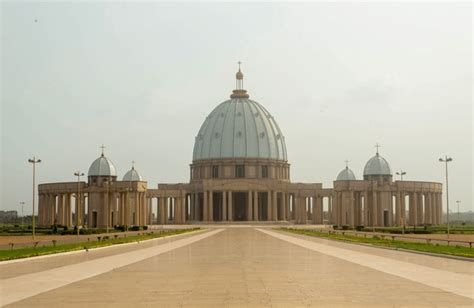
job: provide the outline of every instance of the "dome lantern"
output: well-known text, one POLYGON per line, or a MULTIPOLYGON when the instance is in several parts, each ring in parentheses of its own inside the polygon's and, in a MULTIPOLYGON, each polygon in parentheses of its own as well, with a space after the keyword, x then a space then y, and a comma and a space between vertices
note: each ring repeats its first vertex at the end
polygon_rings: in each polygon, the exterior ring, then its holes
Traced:
POLYGON ((243 78, 244 76, 242 72, 241 71, 241 61, 238 62, 239 67, 238 71, 236 74, 236 88, 230 96, 232 99, 241 98, 248 99, 249 97, 246 90, 243 87, 243 78))

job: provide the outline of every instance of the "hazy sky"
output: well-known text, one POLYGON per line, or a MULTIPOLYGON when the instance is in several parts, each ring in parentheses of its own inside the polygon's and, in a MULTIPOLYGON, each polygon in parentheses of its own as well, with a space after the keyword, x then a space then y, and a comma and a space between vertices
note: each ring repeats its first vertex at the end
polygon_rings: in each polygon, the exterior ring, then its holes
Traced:
POLYGON ((450 165, 450 207, 456 212, 456 200, 462 200, 461 210, 471 209, 473 184, 472 35, 472 8, 470 3, 368 3, 242 4, 195 3, 191 4, 88 2, 62 3, 1 3, 1 104, 2 108, 1 209, 20 209, 19 202, 26 201, 28 212, 31 208, 31 166, 26 160, 34 155, 44 160, 38 167, 38 183, 73 181, 76 169, 86 173, 92 161, 100 155, 100 144, 106 144, 106 154, 115 164, 120 179, 129 168, 132 160, 152 189, 159 183, 188 182, 195 136, 205 118, 215 106, 227 99, 235 85, 236 61, 243 60, 244 83, 251 97, 265 106, 274 116, 285 136, 293 182, 319 182, 329 188, 347 159, 357 178, 361 180, 364 164, 375 152, 374 143, 383 145, 379 152, 388 160, 394 172, 403 168, 407 173, 405 179, 444 182, 444 165, 437 160, 446 153, 455 159, 450 165))

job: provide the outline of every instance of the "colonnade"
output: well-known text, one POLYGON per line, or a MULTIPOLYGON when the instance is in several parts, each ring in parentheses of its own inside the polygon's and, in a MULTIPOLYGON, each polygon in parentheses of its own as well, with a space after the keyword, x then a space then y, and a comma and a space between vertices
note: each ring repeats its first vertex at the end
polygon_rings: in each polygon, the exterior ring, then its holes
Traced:
POLYGON ((97 228, 112 227, 116 225, 122 225, 129 226, 136 225, 140 226, 147 225, 152 223, 152 212, 151 203, 147 201, 145 192, 94 192, 81 194, 81 200, 79 208, 77 207, 76 194, 72 193, 45 193, 39 194, 38 211, 38 226, 43 226, 48 227, 55 224, 64 226, 71 227, 76 225, 76 213, 79 213, 79 226, 86 226, 92 228, 97 228))
POLYGON ((291 216, 290 207, 290 194, 285 192, 269 191, 221 191, 206 190, 202 192, 184 193, 176 197, 159 197, 149 196, 150 207, 152 203, 152 199, 157 198, 157 224, 176 223, 181 224, 190 221, 194 222, 231 221, 272 221, 287 220, 291 216))
POLYGON ((370 226, 401 226, 434 225, 442 223, 442 195, 438 192, 406 191, 359 191, 347 190, 349 191, 336 191, 335 193, 333 210, 331 219, 331 223, 339 225, 350 225, 355 226, 359 225, 370 226))

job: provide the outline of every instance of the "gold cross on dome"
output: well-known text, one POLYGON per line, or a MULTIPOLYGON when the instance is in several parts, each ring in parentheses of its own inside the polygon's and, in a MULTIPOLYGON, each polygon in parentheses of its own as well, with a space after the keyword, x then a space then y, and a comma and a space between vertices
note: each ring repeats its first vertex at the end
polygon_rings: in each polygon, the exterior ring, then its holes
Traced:
POLYGON ((348 162, 347 158, 345 161, 346 165, 346 169, 348 166, 349 160, 348 162))
POLYGON ((104 154, 104 149, 106 148, 103 143, 100 148, 102 149, 102 157, 104 154))

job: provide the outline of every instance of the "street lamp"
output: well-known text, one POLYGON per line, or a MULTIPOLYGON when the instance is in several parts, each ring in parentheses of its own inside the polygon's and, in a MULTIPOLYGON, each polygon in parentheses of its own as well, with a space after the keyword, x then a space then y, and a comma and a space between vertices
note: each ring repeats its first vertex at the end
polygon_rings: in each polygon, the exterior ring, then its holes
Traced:
POLYGON ((406 173, 405 171, 401 170, 400 171, 395 173, 398 175, 400 175, 401 181, 403 181, 403 175, 407 174, 406 173))
POLYGON ((23 235, 24 225, 24 206, 25 202, 22 201, 21 203, 20 201, 21 207, 22 223, 22 228, 21 226, 22 232, 23 235))
POLYGON ((35 238, 35 188, 36 164, 37 164, 41 162, 41 159, 36 159, 36 158, 34 155, 32 159, 28 159, 28 162, 33 164, 33 184, 32 203, 32 235, 33 241, 35 238))
POLYGON ((446 182, 446 194, 447 212, 447 233, 448 239, 450 235, 450 231, 449 212, 449 199, 448 180, 448 163, 452 161, 453 160, 451 157, 445 156, 445 158, 439 158, 439 162, 444 162, 445 164, 446 182))
POLYGON ((73 174, 76 176, 77 176, 77 187, 76 206, 76 222, 77 236, 81 235, 80 234, 79 228, 80 218, 79 220, 80 214, 80 206, 81 202, 80 191, 80 177, 85 175, 79 171, 78 171, 73 174))

